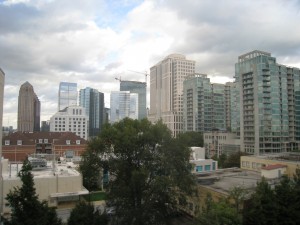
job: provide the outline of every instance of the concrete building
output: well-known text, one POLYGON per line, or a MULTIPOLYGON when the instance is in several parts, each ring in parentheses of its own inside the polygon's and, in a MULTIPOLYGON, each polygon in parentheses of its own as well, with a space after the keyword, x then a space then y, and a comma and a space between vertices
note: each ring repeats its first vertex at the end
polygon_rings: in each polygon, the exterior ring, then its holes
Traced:
MULTIPOLYGON (((1 68, 0 69, 0 127, 2 127, 3 115, 3 106, 4 92, 5 74, 1 68)), ((3 181, 2 170, 3 166, 2 147, 2 143, 0 143, 0 196, 2 196, 3 196, 3 181)), ((0 200, 0 224, 1 222, 1 217, 3 210, 3 198, 1 197, 0 200)), ((2 137, 2 129, 0 129, 0 137, 2 137)))
POLYGON ((76 106, 77 104, 77 83, 64 82, 60 82, 59 86, 58 99, 58 111, 62 110, 69 106, 76 106))
MULTIPOLYGON (((76 168, 77 166, 70 162, 66 162, 65 160, 61 160, 59 164, 49 161, 45 167, 34 170, 33 168, 32 172, 34 180, 34 185, 38 196, 40 201, 47 201, 50 206, 58 207, 62 206, 66 204, 70 205, 74 205, 78 202, 81 195, 85 195, 89 193, 82 185, 82 177, 76 168)), ((1 199, 1 203, 2 211, 5 217, 11 213, 11 209, 8 205, 8 203, 5 198, 9 192, 15 187, 22 185, 20 178, 16 175, 21 168, 23 164, 10 163, 7 159, 3 161, 3 169, 2 173, 3 181, 3 191, 0 197, 1 199)), ((45 161, 42 159, 34 159, 36 160, 45 161)))
POLYGON ((288 67, 277 63, 275 58, 269 53, 256 50, 239 56, 238 61, 235 66, 235 81, 238 86, 239 97, 240 131, 240 135, 242 143, 242 151, 253 154, 277 153, 290 151, 298 148, 300 139, 300 72, 299 68, 288 67))
POLYGON ((87 140, 88 138, 88 126, 89 122, 88 117, 85 112, 85 108, 78 106, 69 106, 58 112, 50 118, 50 131, 53 132, 72 132, 84 139, 87 140))
POLYGON ((208 132, 204 132, 203 135, 204 145, 207 157, 211 157, 215 155, 219 157, 220 155, 224 154, 229 155, 240 151, 241 143, 240 139, 239 138, 236 134, 237 133, 226 132, 222 132, 215 130, 217 131, 208 132))
POLYGON ((131 93, 128 91, 112 91, 110 97, 110 122, 112 123, 117 122, 127 117, 128 117, 132 119, 138 119, 138 94, 136 93, 131 93))
POLYGON ((300 167, 300 154, 296 152, 288 152, 290 153, 271 154, 261 155, 241 156, 241 169, 246 170, 254 171, 262 173, 266 178, 274 177, 274 174, 276 174, 277 178, 284 174, 285 174, 291 178, 292 178, 295 173, 296 169, 300 167))
POLYGON ((202 132, 216 130, 225 131, 226 129, 230 129, 231 123, 230 97, 231 83, 221 84, 211 83, 209 79, 206 74, 200 74, 196 73, 187 77, 183 83, 183 119, 184 131, 193 131, 202 132))
POLYGON ((148 117, 151 122, 155 122, 161 119, 167 126, 172 132, 174 136, 183 131, 183 82, 186 77, 191 74, 195 74, 195 61, 191 60, 187 60, 185 56, 180 54, 171 54, 155 65, 150 68, 150 109, 148 117))
POLYGON ((104 123, 105 118, 104 103, 104 94, 95 89, 87 87, 88 88, 82 89, 80 90, 79 95, 79 106, 84 107, 86 111, 86 115, 88 116, 89 120, 89 125, 88 136, 90 137, 94 137, 98 135, 101 131, 104 123))
POLYGON ((68 157, 74 156, 75 157, 80 156, 86 149, 87 144, 85 139, 78 136, 71 132, 15 132, 7 136, 3 137, 2 142, 2 151, 3 157, 11 162, 20 162, 24 161, 27 156, 34 154, 44 154, 45 158, 46 156, 55 154, 58 158, 59 156, 66 157, 68 154, 68 157))
POLYGON ((34 91, 33 87, 30 83, 26 81, 25 83, 21 85, 19 92, 18 103, 18 131, 25 131, 27 132, 40 131, 40 102, 37 96, 34 91))
POLYGON ((120 83, 120 91, 130 91, 130 93, 137 93, 138 95, 138 119, 140 120, 147 117, 147 113, 146 109, 147 105, 146 94, 146 84, 145 82, 131 81, 127 81, 121 80, 120 83))

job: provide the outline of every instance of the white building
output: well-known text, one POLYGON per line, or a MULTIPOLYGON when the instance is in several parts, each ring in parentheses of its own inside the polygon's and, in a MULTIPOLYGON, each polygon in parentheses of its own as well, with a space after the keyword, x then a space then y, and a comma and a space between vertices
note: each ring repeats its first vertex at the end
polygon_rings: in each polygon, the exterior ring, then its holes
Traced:
POLYGON ((214 171, 218 169, 218 166, 217 161, 215 161, 211 159, 205 159, 205 149, 202 147, 191 147, 191 151, 190 162, 193 166, 192 173, 196 174, 206 172, 210 172, 214 171))
POLYGON ((183 82, 186 77, 191 74, 195 74, 195 61, 191 60, 187 60, 185 56, 180 54, 171 54, 155 65, 150 68, 150 110, 148 118, 151 122, 155 122, 161 119, 167 126, 172 132, 174 136, 182 131, 183 131, 183 82))
MULTIPOLYGON (((69 203, 74 203, 78 201, 80 195, 88 194, 88 192, 82 185, 82 177, 72 162, 61 161, 61 164, 54 164, 51 162, 46 163, 46 166, 37 170, 31 170, 34 177, 34 184, 40 201, 46 200, 48 202, 49 206, 53 206, 57 207, 61 204, 69 203)), ((11 189, 12 191, 14 187, 23 185, 22 184, 20 179, 17 175, 18 171, 20 171, 22 164, 10 164, 7 159, 3 161, 3 169, 2 173, 3 179, 3 191, 0 196, 1 200, 1 206, 3 210, 4 215, 10 214, 11 210, 6 199, 5 198, 11 189)))
POLYGON ((74 133, 82 138, 86 139, 87 141, 88 135, 88 126, 89 122, 88 117, 85 112, 85 108, 78 106, 70 106, 58 112, 50 118, 50 132, 60 132, 69 131, 74 133))
POLYGON ((138 119, 138 94, 136 93, 130 93, 130 91, 112 91, 110 97, 110 122, 112 123, 117 122, 127 117, 131 118, 132 119, 138 119))

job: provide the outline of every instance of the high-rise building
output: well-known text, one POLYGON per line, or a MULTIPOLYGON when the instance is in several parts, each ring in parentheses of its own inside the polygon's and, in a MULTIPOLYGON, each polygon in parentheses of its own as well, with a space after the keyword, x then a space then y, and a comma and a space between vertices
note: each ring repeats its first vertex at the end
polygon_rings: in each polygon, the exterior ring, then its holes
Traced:
POLYGON ((61 82, 60 81, 58 96, 58 111, 63 109, 69 106, 76 106, 77 104, 77 83, 61 82))
POLYGON ((80 106, 69 106, 59 111, 54 115, 50 118, 50 132, 72 132, 84 139, 87 140, 88 138, 88 123, 89 125, 88 117, 85 112, 85 108, 84 108, 80 106))
POLYGON ((137 93, 131 93, 128 91, 112 91, 110 97, 110 122, 112 123, 117 122, 127 117, 134 119, 138 119, 138 97, 139 97, 137 93))
POLYGON ((148 117, 150 121, 155 122, 161 119, 167 126, 172 132, 174 136, 183 131, 183 82, 186 77, 191 74, 195 74, 195 61, 191 60, 187 60, 185 56, 180 54, 171 54, 155 65, 150 68, 150 111, 148 117))
POLYGON ((288 67, 277 63, 275 58, 269 53, 256 50, 239 56, 238 61, 235 66, 235 81, 238 87, 239 98, 240 130, 240 136, 242 145, 240 150, 253 154, 275 153, 288 151, 298 148, 300 139, 300 72, 299 68, 288 67))
MULTIPOLYGON (((3 112, 3 104, 4 92, 4 88, 5 74, 0 67, 0 126, 2 129, 3 112)), ((2 167, 2 141, 0 144, 0 192, 2 196, 3 190, 3 184, 2 167)), ((0 197, 0 212, 1 216, 3 212, 3 199, 4 198, 0 197)), ((0 131, 0 136, 2 139, 2 130, 1 128, 0 131)), ((1 222, 1 217, 0 219, 0 224, 1 222)))
POLYGON ((89 137, 94 137, 98 135, 101 131, 102 127, 104 123, 104 94, 95 89, 93 89, 88 87, 80 90, 79 95, 79 104, 80 106, 85 108, 86 110, 86 114, 89 118, 89 137))
POLYGON ((33 87, 30 83, 26 81, 25 83, 21 85, 19 92, 18 103, 18 131, 23 131, 27 132, 40 131, 40 102, 37 96, 34 91, 33 87))
POLYGON ((187 77, 183 84, 183 117, 184 131, 196 131, 201 132, 217 130, 222 131, 226 131, 230 126, 230 98, 230 87, 231 83, 221 84, 211 83, 209 79, 206 74, 200 74, 196 73, 187 77))
POLYGON ((147 117, 147 113, 146 108, 147 108, 146 97, 146 84, 145 82, 131 81, 122 81, 124 80, 120 81, 120 91, 130 91, 130 93, 137 93, 138 95, 138 119, 140 120, 147 117))

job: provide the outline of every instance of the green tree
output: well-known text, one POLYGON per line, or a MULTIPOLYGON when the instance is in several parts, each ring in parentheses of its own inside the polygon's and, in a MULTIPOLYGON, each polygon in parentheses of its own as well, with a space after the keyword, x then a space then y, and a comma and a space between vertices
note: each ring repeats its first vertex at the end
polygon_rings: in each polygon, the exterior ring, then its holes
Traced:
POLYGON ((234 207, 229 203, 227 199, 221 199, 220 201, 216 202, 213 201, 210 195, 208 195, 206 200, 206 204, 203 210, 203 211, 196 219, 195 225, 240 225, 242 224, 241 220, 241 216, 238 213, 235 207, 234 207))
POLYGON ((264 177, 263 177, 261 181, 258 183, 255 191, 251 196, 251 197, 247 204, 245 204, 244 211, 244 215, 243 219, 245 225, 267 225, 271 224, 275 225, 278 224, 276 218, 277 209, 276 204, 276 200, 274 192, 264 177))
POLYGON ((108 217, 105 213, 101 214, 98 210, 94 210, 94 206, 92 204, 88 204, 82 201, 80 201, 71 212, 68 221, 68 225, 107 225, 109 221, 108 217))
POLYGON ((109 204, 115 207, 116 211, 115 219, 111 223, 116 224, 146 225, 149 224, 165 224, 169 218, 169 215, 177 209, 179 199, 182 204, 188 196, 192 194, 194 190, 194 178, 191 173, 191 164, 189 163, 190 149, 186 146, 186 142, 171 137, 171 133, 162 122, 158 122, 154 125, 150 123, 147 119, 141 121, 128 119, 112 124, 106 124, 100 136, 90 142, 87 151, 94 151, 97 157, 100 168, 109 170, 110 177, 110 181, 107 188, 109 204))
POLYGON ((203 137, 203 133, 194 131, 187 131, 189 132, 180 133, 178 136, 179 139, 184 142, 187 146, 192 147, 203 147, 204 145, 203 137))
POLYGON ((236 167, 240 168, 240 160, 241 156, 249 155, 247 153, 239 151, 240 152, 238 152, 231 154, 228 156, 227 157, 224 163, 224 168, 227 168, 236 167))
POLYGON ((212 158, 214 160, 218 162, 218 168, 224 168, 225 162, 227 159, 227 155, 223 153, 223 155, 222 153, 219 157, 215 154, 212 158))
POLYGON ((12 212, 10 221, 5 221, 5 225, 37 225, 35 224, 44 225, 60 225, 61 223, 60 219, 57 218, 56 212, 54 208, 49 207, 45 201, 41 202, 38 200, 38 196, 35 189, 33 176, 31 172, 32 168, 30 162, 26 159, 23 164, 22 168, 18 174, 22 182, 22 187, 14 187, 13 191, 10 191, 6 198, 11 208, 12 212))

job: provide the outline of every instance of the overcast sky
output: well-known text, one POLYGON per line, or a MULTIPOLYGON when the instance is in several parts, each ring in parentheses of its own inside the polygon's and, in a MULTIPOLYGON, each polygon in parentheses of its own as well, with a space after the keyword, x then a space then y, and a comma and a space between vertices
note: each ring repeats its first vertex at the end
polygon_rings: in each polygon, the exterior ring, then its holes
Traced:
POLYGON ((221 83, 233 80, 234 66, 239 55, 256 49, 269 52, 277 58, 277 62, 291 66, 300 67, 300 0, 294 0, 174 0, 40 0, 0 0, 0 67, 5 73, 5 87, 3 125, 16 127, 17 121, 18 96, 20 85, 27 81, 33 85, 35 91, 41 102, 41 120, 48 120, 57 110, 58 87, 61 81, 76 82, 79 89, 87 87, 95 88, 104 93, 106 106, 109 106, 109 92, 119 90, 119 84, 115 77, 120 77, 125 80, 145 81, 143 73, 135 73, 128 70, 144 72, 149 72, 149 68, 169 54, 174 53, 184 54, 189 59, 196 60, 196 71, 208 74, 212 82, 221 83))

